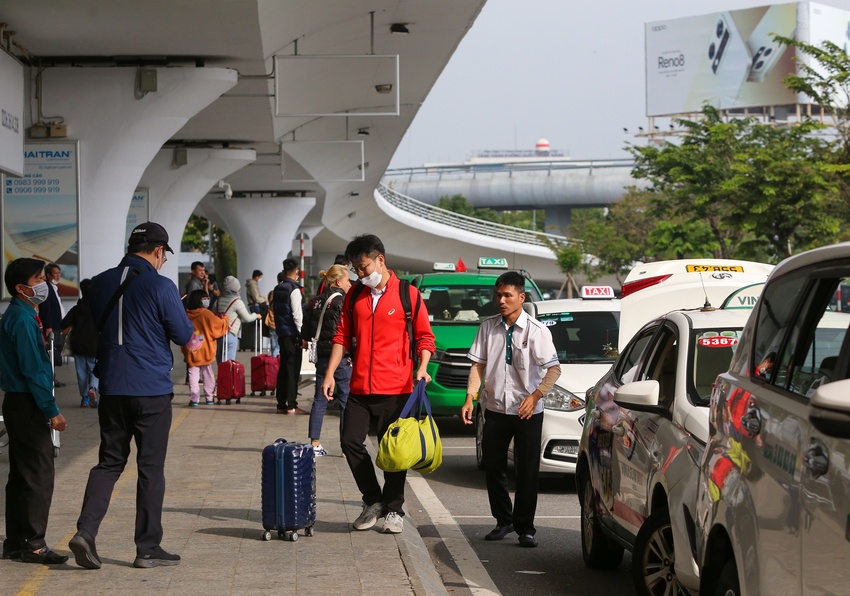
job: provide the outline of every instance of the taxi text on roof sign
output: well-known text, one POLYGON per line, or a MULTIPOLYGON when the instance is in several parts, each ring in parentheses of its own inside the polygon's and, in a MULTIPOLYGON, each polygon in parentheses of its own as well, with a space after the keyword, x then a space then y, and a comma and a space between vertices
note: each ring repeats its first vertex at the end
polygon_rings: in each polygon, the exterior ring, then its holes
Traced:
POLYGON ((611 299, 615 298, 614 289, 610 286, 582 286, 581 291, 581 298, 586 299, 611 299))
POLYGON ((478 265, 479 269, 508 269, 508 263, 506 258, 482 257, 479 260, 478 265))
POLYGON ((743 273, 745 269, 741 266, 722 265, 686 265, 686 272, 736 272, 743 273))

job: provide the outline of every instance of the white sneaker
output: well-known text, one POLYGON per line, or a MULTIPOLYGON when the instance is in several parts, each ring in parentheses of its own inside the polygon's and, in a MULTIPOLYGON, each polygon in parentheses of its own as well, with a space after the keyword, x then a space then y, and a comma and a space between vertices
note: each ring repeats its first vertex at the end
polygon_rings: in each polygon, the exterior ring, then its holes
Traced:
POLYGON ((353 523, 354 530, 366 530, 371 528, 376 524, 377 520, 381 515, 383 510, 383 504, 379 502, 371 505, 364 504, 362 513, 357 517, 353 523))
POLYGON ((386 515, 382 530, 383 533, 390 533, 397 534, 402 532, 403 528, 403 517, 395 512, 390 512, 386 515))

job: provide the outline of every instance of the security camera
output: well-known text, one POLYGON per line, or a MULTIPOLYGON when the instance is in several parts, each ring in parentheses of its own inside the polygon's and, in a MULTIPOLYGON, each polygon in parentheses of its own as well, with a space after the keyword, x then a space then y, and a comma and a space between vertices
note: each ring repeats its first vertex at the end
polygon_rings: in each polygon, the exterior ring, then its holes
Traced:
POLYGON ((232 188, 230 184, 223 181, 224 180, 218 180, 217 187, 224 190, 224 196, 226 200, 230 200, 232 198, 233 194, 232 188))

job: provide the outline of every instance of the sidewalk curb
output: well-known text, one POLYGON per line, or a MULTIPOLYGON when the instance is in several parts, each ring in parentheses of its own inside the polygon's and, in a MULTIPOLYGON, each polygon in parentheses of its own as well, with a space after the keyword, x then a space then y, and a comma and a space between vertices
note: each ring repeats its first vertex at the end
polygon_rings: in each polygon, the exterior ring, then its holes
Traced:
MULTIPOLYGON (((447 591, 416 525, 407 512, 405 518, 405 528, 402 533, 395 535, 396 541, 403 565, 407 571, 412 589, 417 596, 448 595, 447 591)), ((367 436, 366 447, 374 463, 377 453, 372 438, 367 436)), ((380 482, 383 483, 383 471, 375 465, 376 473, 380 482)))

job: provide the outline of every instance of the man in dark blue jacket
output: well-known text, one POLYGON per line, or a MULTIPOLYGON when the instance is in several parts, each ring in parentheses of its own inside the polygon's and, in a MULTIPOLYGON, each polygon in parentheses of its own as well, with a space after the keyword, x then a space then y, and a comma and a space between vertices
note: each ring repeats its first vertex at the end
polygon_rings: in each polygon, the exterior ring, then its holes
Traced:
POLYGON ((297 262, 291 258, 286 258, 283 263, 284 278, 274 290, 273 303, 275 325, 280 347, 280 365, 278 373, 276 394, 277 404, 277 412, 283 414, 304 415, 309 414, 297 406, 298 383, 302 361, 302 351, 306 346, 306 342, 302 342, 301 336, 303 295, 301 286, 297 281, 300 270, 297 262))
POLYGON ((136 227, 130 234, 127 253, 118 266, 93 277, 91 287, 91 310, 97 325, 103 323, 95 372, 99 379, 101 393, 99 418, 101 441, 98 463, 90 472, 76 533, 69 543, 78 565, 91 569, 100 569, 101 563, 95 547, 95 539, 101 522, 107 511, 113 489, 127 462, 131 439, 135 437, 138 469, 135 539, 137 555, 133 566, 141 568, 179 564, 180 556, 165 552, 160 545, 163 533, 161 518, 165 487, 164 467, 172 415, 173 386, 170 374, 173 364, 170 342, 183 346, 188 343, 193 333, 193 326, 187 317, 174 282, 157 274, 166 260, 166 251, 174 253, 168 244, 168 233, 159 223, 147 222, 136 227))

